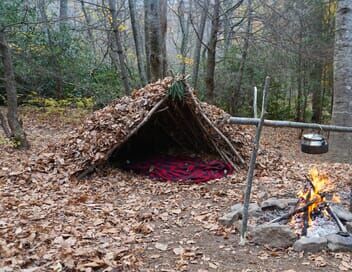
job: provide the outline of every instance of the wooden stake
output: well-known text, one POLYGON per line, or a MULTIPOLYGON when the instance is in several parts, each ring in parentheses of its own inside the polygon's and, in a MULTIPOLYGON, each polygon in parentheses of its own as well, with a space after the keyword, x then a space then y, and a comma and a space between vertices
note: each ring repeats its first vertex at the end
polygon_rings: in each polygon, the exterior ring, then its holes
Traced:
POLYGON ((265 83, 263 93, 263 97, 261 117, 257 127, 253 150, 251 156, 248 172, 247 178, 246 187, 244 198, 243 213, 243 217, 241 231, 241 239, 240 244, 245 246, 246 240, 248 220, 248 212, 249 206, 252 187, 254 172, 256 161, 258 151, 260 142, 260 138, 264 120, 264 117, 266 113, 266 109, 268 101, 268 97, 267 92, 269 92, 270 77, 266 76, 265 83))
POLYGON ((350 191, 350 202, 349 209, 351 213, 352 211, 352 182, 350 182, 351 186, 350 191))
POLYGON ((254 86, 254 90, 253 105, 253 110, 254 118, 258 118, 257 105, 257 88, 258 87, 254 86))

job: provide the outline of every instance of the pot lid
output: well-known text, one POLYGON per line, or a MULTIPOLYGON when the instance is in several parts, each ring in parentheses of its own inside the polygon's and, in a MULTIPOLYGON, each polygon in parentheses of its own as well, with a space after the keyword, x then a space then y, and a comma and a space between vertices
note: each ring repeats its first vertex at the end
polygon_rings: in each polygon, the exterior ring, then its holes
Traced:
POLYGON ((323 141, 324 139, 324 137, 322 135, 318 134, 310 133, 312 134, 304 134, 303 137, 305 140, 316 141, 323 141))

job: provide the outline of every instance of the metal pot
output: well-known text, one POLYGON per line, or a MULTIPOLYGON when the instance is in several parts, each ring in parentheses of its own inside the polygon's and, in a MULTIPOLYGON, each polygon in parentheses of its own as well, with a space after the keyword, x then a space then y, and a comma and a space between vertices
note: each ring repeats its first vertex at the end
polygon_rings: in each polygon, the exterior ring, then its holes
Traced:
POLYGON ((327 142, 322 135, 318 134, 304 134, 301 143, 301 151, 305 153, 312 154, 320 154, 327 153, 328 151, 328 144, 327 142))

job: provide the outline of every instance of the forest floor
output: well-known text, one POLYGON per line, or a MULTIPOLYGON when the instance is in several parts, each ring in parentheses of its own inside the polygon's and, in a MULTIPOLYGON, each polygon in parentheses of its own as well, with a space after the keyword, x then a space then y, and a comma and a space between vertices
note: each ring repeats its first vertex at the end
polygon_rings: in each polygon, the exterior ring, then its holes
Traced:
MULTIPOLYGON (((65 184, 33 181, 11 181, 10 176, 21 170, 21 164, 31 156, 35 156, 45 145, 56 142, 59 138, 63 137, 84 118, 84 114, 71 111, 56 115, 27 109, 24 113, 24 122, 28 136, 32 146, 29 151, 16 151, 4 144, 0 145, 0 271, 195 271, 323 271, 345 271, 352 270, 352 254, 324 252, 313 254, 305 254, 294 252, 291 248, 284 250, 276 250, 250 243, 245 246, 239 246, 239 228, 236 224, 231 228, 225 228, 218 224, 218 219, 235 203, 241 201, 246 175, 246 169, 236 172, 232 176, 199 185, 189 185, 159 182, 113 169, 103 175, 96 175, 79 183, 73 182, 65 184)), ((254 180, 253 201, 260 201, 268 197, 295 197, 296 192, 303 186, 304 176, 312 165, 327 172, 339 190, 346 191, 351 187, 352 165, 325 162, 323 157, 303 155, 299 150, 298 131, 287 129, 275 129, 265 128, 261 148, 261 154, 270 149, 282 154, 283 159, 271 164, 278 166, 267 168, 263 165, 254 180)))

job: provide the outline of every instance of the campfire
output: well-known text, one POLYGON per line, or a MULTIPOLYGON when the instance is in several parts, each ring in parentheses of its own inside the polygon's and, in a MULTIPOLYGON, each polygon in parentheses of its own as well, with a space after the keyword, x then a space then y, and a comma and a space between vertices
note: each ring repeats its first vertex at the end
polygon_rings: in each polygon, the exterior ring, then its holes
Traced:
POLYGON ((345 228, 333 210, 330 205, 333 203, 340 203, 340 197, 335 192, 335 187, 331 182, 327 175, 318 172, 317 168, 312 168, 306 178, 305 188, 298 193, 298 200, 293 212, 292 218, 289 225, 293 227, 298 236, 318 237, 339 232, 347 232, 345 228))
MULTIPOLYGON (((298 251, 309 251, 314 252, 326 249, 329 249, 333 251, 344 250, 352 251, 352 213, 343 207, 335 186, 326 174, 319 172, 316 168, 312 168, 309 172, 305 179, 303 189, 299 191, 296 198, 287 198, 279 199, 274 197, 265 200, 260 203, 251 203, 249 207, 250 221, 252 242, 256 244, 268 245, 275 248, 286 248, 291 246, 298 251)), ((242 219, 243 211, 243 207, 242 203, 238 203, 231 207, 231 211, 219 219, 220 223, 226 226, 230 226, 236 221, 242 219)), ((345 196, 341 194, 345 203, 345 196)))

